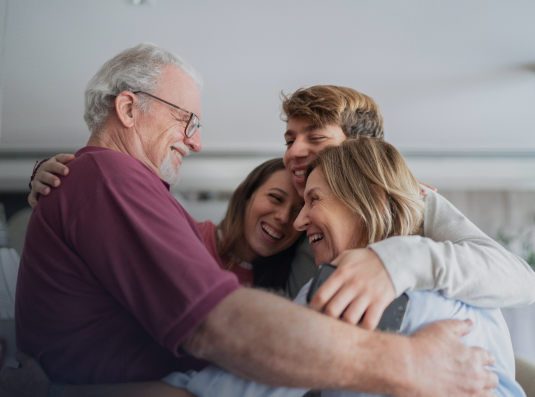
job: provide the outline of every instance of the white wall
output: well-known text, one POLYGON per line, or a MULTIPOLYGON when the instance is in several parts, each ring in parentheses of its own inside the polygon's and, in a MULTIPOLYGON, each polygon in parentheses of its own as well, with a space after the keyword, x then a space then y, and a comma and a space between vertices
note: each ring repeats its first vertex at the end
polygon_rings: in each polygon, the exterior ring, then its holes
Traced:
MULTIPOLYGON (((535 247, 535 192, 496 191, 492 192, 486 191, 475 191, 471 192, 461 191, 445 191, 439 192, 444 196, 460 210, 482 230, 491 237, 495 238, 500 230, 510 236, 514 235, 522 231, 523 233, 534 232, 531 242, 535 247)), ((528 307, 501 309, 508 324, 515 354, 529 359, 535 363, 535 304, 528 307)), ((511 247, 513 252, 520 253, 520 243, 511 247)))
POLYGON ((4 65, 4 53, 6 36, 7 24, 7 0, 0 0, 0 142, 1 140, 2 112, 3 107, 2 102, 4 87, 4 80, 3 82, 5 66, 4 65))

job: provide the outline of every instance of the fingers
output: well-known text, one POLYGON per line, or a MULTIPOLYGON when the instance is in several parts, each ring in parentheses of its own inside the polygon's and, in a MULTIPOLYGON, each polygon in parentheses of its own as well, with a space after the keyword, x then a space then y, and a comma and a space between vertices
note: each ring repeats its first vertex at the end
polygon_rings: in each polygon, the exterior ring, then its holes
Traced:
MULTIPOLYGON (((326 309, 326 306, 334 295, 335 295, 340 288, 341 284, 340 280, 335 277, 336 270, 321 286, 315 294, 310 302, 309 307, 315 310, 322 312, 326 309)), ((337 317, 341 314, 340 310, 337 317)), ((335 314, 335 311, 332 311, 333 315, 335 314)))
POLYGON ((56 175, 66 176, 69 172, 69 168, 65 165, 59 162, 54 161, 51 159, 42 165, 38 170, 36 174, 36 179, 48 184, 55 186, 52 181, 56 179, 59 180, 56 175))
POLYGON ((49 194, 51 190, 49 186, 35 179, 32 185, 32 193, 36 193, 36 197, 39 194, 47 195, 49 194))
POLYGON ((472 330, 473 326, 473 322, 469 319, 463 321, 450 319, 451 320, 443 320, 430 324, 429 328, 436 326, 442 327, 444 331, 448 333, 455 338, 459 338, 467 334, 472 330))
POLYGON ((55 156, 54 157, 55 160, 63 164, 66 164, 73 160, 74 160, 75 156, 74 154, 59 154, 55 156))
MULTIPOLYGON (((342 318, 344 321, 354 325, 357 325, 367 310, 369 305, 369 299, 361 295, 359 298, 353 300, 345 310, 343 313, 342 318)), ((368 327, 364 327, 367 329, 372 329, 368 327)))
POLYGON ((28 197, 28 202, 30 206, 31 206, 34 210, 38 202, 37 197, 38 199, 38 194, 32 191, 28 197))
POLYGON ((483 366, 489 366, 494 364, 495 362, 495 358, 493 354, 491 352, 481 348, 477 347, 472 347, 472 351, 475 355, 481 362, 482 367, 483 366))
POLYGON ((377 327, 380 321, 384 311, 388 305, 388 302, 385 306, 385 304, 379 305, 381 304, 374 304, 368 307, 360 325, 362 328, 370 330, 375 330, 377 327))
POLYGON ((62 163, 68 163, 74 159, 74 155, 70 154, 60 154, 52 158, 41 165, 37 171, 32 184, 32 190, 28 198, 29 205, 33 208, 37 207, 39 194, 47 196, 51 191, 51 187, 58 187, 61 183, 60 178, 56 175, 66 176, 69 172, 69 168, 62 163))
POLYGON ((485 369, 485 372, 487 376, 487 378, 485 382, 485 388, 488 389, 493 389, 499 386, 499 378, 497 374, 492 371, 485 369))

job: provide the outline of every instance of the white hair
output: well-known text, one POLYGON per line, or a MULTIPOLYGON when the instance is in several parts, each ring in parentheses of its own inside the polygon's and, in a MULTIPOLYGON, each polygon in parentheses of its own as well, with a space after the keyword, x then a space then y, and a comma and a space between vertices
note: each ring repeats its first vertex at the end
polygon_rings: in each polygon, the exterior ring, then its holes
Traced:
MULTIPOLYGON (((85 92, 85 108, 84 119, 91 133, 97 133, 102 129, 114 104, 114 98, 124 91, 143 91, 151 93, 157 91, 160 81, 161 70, 168 65, 174 65, 188 74, 196 83, 201 90, 202 86, 202 79, 199 73, 190 65, 173 53, 150 43, 142 43, 120 53, 105 63, 88 83, 85 92)), ((150 110, 150 103, 148 97, 140 96, 139 106, 142 111, 150 110)))
MULTIPOLYGON (((175 155, 168 151, 167 155, 160 165, 160 171, 162 175, 162 179, 168 183, 173 188, 177 186, 179 181, 179 177, 180 165, 177 167, 173 166, 171 159, 171 156, 175 155)), ((184 157, 188 155, 190 151, 189 147, 182 142, 177 142, 173 144, 173 146, 180 149, 184 152, 184 157)))

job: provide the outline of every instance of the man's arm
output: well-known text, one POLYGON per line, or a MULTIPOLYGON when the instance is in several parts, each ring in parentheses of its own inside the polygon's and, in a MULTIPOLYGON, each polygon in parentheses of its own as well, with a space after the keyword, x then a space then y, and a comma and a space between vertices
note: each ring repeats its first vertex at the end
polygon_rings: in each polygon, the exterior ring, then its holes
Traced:
POLYGON ((321 388, 340 389, 407 396, 492 396, 488 389, 497 385, 497 376, 481 367, 493 361, 490 353, 478 348, 468 348, 459 341, 459 337, 469 331, 470 324, 453 320, 432 324, 409 338, 391 334, 370 332, 298 306, 282 298, 256 290, 240 289, 230 294, 210 313, 201 326, 188 337, 183 345, 184 349, 197 357, 209 360, 226 369, 246 378, 270 385, 320 389, 321 388))
POLYGON ((535 302, 535 273, 525 261, 505 249, 486 235, 444 198, 430 189, 425 199, 426 204, 424 224, 424 238, 416 236, 393 237, 369 246, 380 258, 388 272, 398 295, 407 290, 436 290, 441 292, 444 296, 482 307, 500 307, 526 305, 535 302))
MULTIPOLYGON (((492 354, 478 348, 468 348, 459 341, 460 336, 467 333, 471 327, 469 323, 453 320, 434 323, 416 333, 410 338, 384 333, 372 333, 308 310, 278 297, 260 291, 241 289, 232 293, 212 311, 202 325, 187 338, 184 348, 197 356, 212 360, 230 370, 256 381, 273 385, 304 386, 322 388, 341 388, 358 391, 394 394, 400 396, 492 396, 490 389, 498 384, 497 376, 482 367, 493 362, 492 354)), ((19 354, 17 358, 22 365, 22 369, 5 371, 0 378, 0 391, 6 396, 46 396, 50 382, 38 364, 27 356, 19 354)), ((190 396, 186 391, 169 387, 161 382, 117 385, 65 386, 62 396, 108 396, 112 397, 153 395, 190 396)))

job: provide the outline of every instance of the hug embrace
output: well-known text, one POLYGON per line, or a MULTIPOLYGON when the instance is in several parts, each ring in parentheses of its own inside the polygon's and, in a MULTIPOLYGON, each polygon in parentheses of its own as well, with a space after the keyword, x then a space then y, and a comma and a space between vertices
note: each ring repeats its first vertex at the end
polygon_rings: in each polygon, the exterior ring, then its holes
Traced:
POLYGON ((283 115, 287 123, 285 156, 255 168, 232 196, 226 216, 218 225, 193 220, 168 191, 177 182, 180 164, 189 151, 201 151, 199 75, 175 54, 147 43, 126 50, 103 65, 87 86, 85 119, 92 134, 86 146, 73 155, 58 155, 40 166, 29 201, 36 207, 29 224, 19 274, 16 302, 17 341, 22 367, 2 373, 2 395, 123 396, 302 396, 310 389, 322 389, 322 395, 470 396, 525 395, 514 379, 514 359, 507 329, 497 306, 530 304, 535 299, 533 270, 524 262, 492 241, 438 194, 417 184, 398 151, 383 140, 383 119, 374 100, 350 88, 328 86, 305 88, 283 98, 283 115), (410 298, 399 334, 374 331, 386 306, 405 291, 410 298), (307 305, 304 299, 316 264, 331 262, 338 267, 307 305), (287 293, 295 302, 255 287, 265 287, 287 293))

